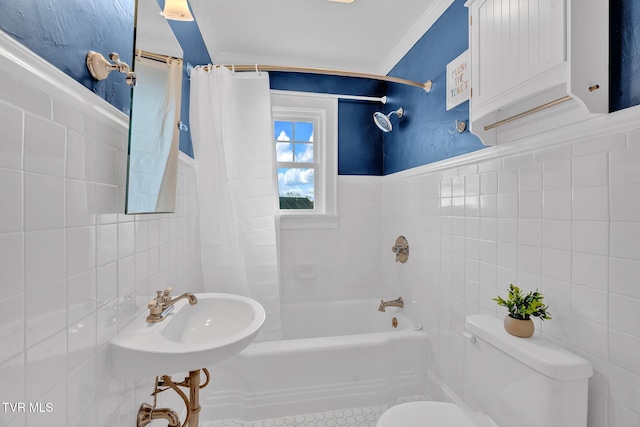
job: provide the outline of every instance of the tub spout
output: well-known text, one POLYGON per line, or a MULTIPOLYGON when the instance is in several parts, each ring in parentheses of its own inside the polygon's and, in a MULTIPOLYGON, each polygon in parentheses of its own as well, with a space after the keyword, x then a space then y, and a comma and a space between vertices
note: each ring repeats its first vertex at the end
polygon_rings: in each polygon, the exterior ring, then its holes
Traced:
POLYGON ((404 308, 404 302, 401 296, 395 300, 387 301, 381 300, 380 304, 378 308, 378 311, 382 312, 386 312, 386 307, 393 306, 397 307, 404 308))
POLYGON ((180 421, 176 412, 169 408, 156 408, 146 403, 144 403, 140 406, 137 418, 137 427, 145 427, 155 419, 164 419, 168 421, 168 427, 180 427, 180 421))

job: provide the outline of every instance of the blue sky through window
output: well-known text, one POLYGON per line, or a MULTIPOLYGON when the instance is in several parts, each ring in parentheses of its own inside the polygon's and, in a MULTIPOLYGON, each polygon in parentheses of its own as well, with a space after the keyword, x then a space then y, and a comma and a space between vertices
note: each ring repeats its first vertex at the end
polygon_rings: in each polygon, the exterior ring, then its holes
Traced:
POLYGON ((301 163, 300 167, 278 167, 278 178, 279 196, 284 197, 303 197, 314 201, 314 169, 307 164, 314 162, 313 123, 308 122, 274 121, 274 133, 277 161, 282 162, 301 163))

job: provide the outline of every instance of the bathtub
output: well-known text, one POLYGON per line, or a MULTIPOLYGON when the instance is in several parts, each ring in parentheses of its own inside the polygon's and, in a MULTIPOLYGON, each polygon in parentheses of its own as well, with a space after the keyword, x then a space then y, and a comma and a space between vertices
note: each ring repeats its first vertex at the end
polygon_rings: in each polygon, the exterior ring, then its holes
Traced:
POLYGON ((201 391, 201 420, 238 419, 246 421, 388 403, 398 397, 424 394, 426 366, 426 334, 401 308, 389 307, 385 313, 376 311, 380 300, 368 299, 323 303, 288 304, 282 305, 283 340, 253 343, 240 353, 232 358, 210 367, 211 384, 201 391), (394 317, 397 322, 396 328, 392 325, 394 317))

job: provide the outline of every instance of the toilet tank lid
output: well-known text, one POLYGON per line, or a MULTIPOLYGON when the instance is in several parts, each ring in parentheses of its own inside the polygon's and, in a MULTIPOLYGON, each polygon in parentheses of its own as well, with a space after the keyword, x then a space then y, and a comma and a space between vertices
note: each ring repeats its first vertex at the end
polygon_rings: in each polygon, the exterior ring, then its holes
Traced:
POLYGON ((590 362, 579 356, 569 351, 544 340, 537 336, 529 338, 518 338, 507 333, 504 329, 503 320, 490 315, 468 315, 465 322, 465 329, 479 338, 541 373, 549 377, 560 380, 574 380, 592 377, 593 371, 590 362))

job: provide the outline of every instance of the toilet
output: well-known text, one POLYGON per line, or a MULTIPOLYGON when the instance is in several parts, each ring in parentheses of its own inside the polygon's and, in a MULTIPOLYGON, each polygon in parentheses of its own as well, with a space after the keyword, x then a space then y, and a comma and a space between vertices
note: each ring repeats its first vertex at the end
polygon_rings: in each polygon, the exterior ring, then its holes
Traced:
POLYGON ((490 315, 471 315, 465 319, 464 372, 464 410, 456 404, 445 402, 409 402, 395 406, 384 412, 378 421, 377 427, 414 427, 427 426, 450 427, 483 427, 487 426, 506 427, 586 427, 587 421, 588 380, 594 374, 591 365, 587 360, 537 337, 519 338, 509 335, 504 329, 502 320, 490 315))

